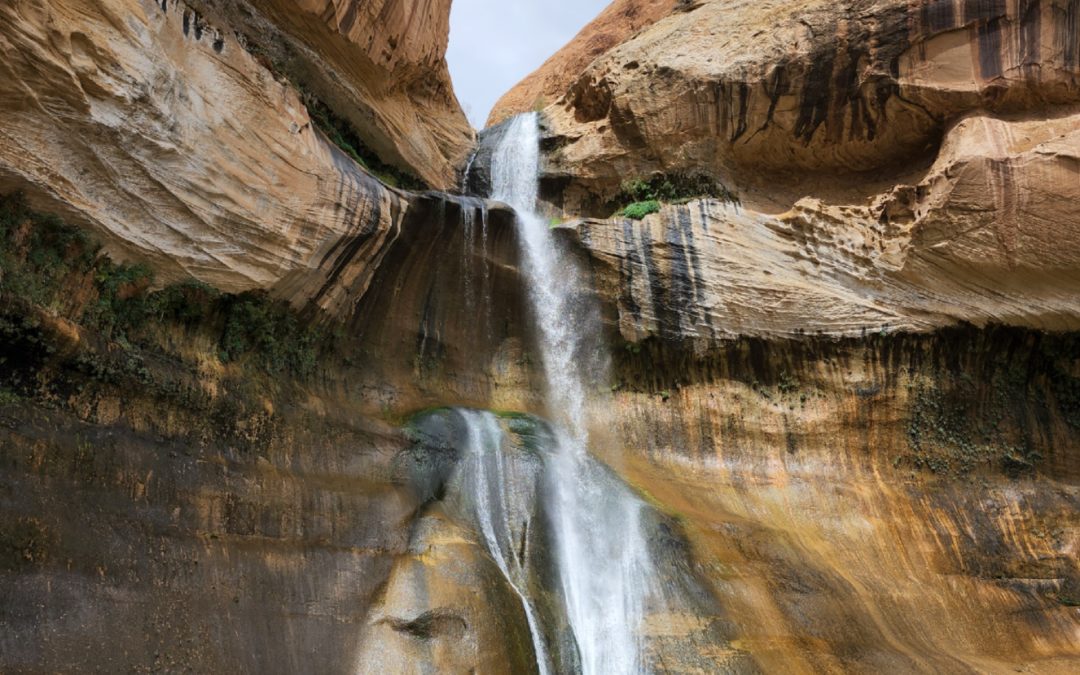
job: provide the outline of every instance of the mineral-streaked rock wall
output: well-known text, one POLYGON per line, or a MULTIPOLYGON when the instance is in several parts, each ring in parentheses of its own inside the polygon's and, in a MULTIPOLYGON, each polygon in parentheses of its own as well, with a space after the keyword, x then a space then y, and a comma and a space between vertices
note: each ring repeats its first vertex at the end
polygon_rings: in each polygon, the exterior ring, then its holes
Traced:
MULTIPOLYGON (((1080 592, 1080 513, 1076 344, 1025 331, 968 329, 924 337, 876 336, 854 340, 741 341, 695 358, 657 342, 615 354, 618 383, 610 416, 594 432, 599 452, 672 520, 662 549, 706 584, 717 600, 715 617, 654 614, 646 628, 653 640, 674 644, 696 667, 750 657, 764 672, 884 671, 1003 672, 1022 666, 1048 673, 1073 673, 1080 651, 1075 603, 1080 592)), ((299 387, 285 380, 186 372, 172 359, 149 360, 152 386, 98 382, 51 357, 36 379, 44 391, 71 392, 69 401, 0 403, 0 601, 0 661, 7 670, 63 669, 374 672, 387 663, 415 672, 488 666, 493 672, 516 672, 529 642, 517 605, 474 530, 457 520, 435 481, 418 490, 415 476, 447 476, 461 455, 452 438, 432 438, 418 448, 393 420, 379 421, 357 404, 366 370, 329 364, 319 379, 299 387), (174 377, 199 394, 169 395, 174 377)))
POLYGON ((1007 672, 1019 667, 1042 673, 1069 673, 1080 663, 1080 617, 1074 597, 1080 584, 1080 466, 1076 454, 1080 414, 1075 393, 1076 344, 1025 331, 960 329, 923 337, 872 336, 844 341, 806 337, 789 341, 741 340, 695 357, 658 341, 615 355, 621 385, 613 403, 616 426, 595 431, 609 434, 609 460, 684 527, 703 578, 709 579, 736 629, 735 645, 752 653, 764 672, 1007 672))
POLYGON ((923 331, 960 322, 1020 325, 1051 330, 1080 329, 1080 219, 1074 207, 1080 197, 1080 129, 1073 114, 1048 119, 1017 121, 978 115, 964 118, 951 129, 933 166, 914 184, 900 184, 864 206, 831 204, 805 197, 784 213, 768 214, 727 202, 703 200, 668 208, 639 222, 620 219, 579 224, 578 237, 593 254, 602 291, 617 304, 619 329, 626 339, 636 341, 650 335, 707 342, 737 335, 795 336, 805 334, 855 335, 869 331, 923 331))
POLYGON ((791 2, 787 0, 707 0, 661 20, 591 64, 561 100, 549 107, 550 178, 573 184, 566 201, 568 209, 595 208, 611 197, 624 179, 660 172, 706 172, 741 190, 747 203, 788 204, 807 194, 873 194, 875 182, 860 172, 887 170, 899 176, 915 170, 938 149, 942 137, 959 116, 975 110, 1004 114, 1058 115, 1052 107, 1080 102, 1080 50, 1077 46, 1078 6, 1071 0, 972 2, 956 0, 850 0, 843 2, 791 2))
POLYGON ((1080 6, 1072 2, 901 2, 861 0, 839 3, 699 2, 660 20, 593 62, 559 100, 545 109, 545 195, 564 216, 611 214, 625 180, 704 175, 726 186, 736 201, 703 200, 672 207, 641 222, 592 220, 579 228, 581 241, 594 255, 603 291, 616 307, 622 337, 634 341, 651 335, 708 342, 734 335, 856 334, 885 330, 928 330, 960 321, 983 325, 994 322, 1062 331, 1080 326, 1080 253, 1077 168, 1080 162, 1080 60, 1076 47, 1080 6))

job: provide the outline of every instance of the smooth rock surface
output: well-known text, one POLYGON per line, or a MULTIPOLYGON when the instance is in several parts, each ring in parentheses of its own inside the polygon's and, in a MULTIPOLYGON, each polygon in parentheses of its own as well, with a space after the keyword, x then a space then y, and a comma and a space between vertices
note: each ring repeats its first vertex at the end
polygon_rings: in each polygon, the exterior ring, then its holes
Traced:
MULTIPOLYGON (((230 26, 211 24, 182 3, 135 0, 28 0, 0 6, 0 42, 6 57, 0 65, 0 190, 25 190, 34 204, 92 226, 113 254, 151 262, 164 282, 191 276, 231 291, 270 287, 288 276, 294 286, 296 275, 316 270, 343 241, 384 240, 401 227, 411 198, 380 184, 316 130, 297 92, 266 69, 240 42, 230 26)), ((407 121, 409 137, 422 136, 424 127, 414 122, 407 121)), ((378 247, 369 246, 370 262, 377 260, 378 247)))
POLYGON ((454 94, 445 55, 448 46, 450 0, 279 0, 234 2, 230 0, 191 0, 191 5, 202 8, 244 34, 245 40, 262 58, 314 92, 340 116, 350 121, 362 139, 383 161, 416 174, 432 188, 443 190, 456 186, 460 167, 466 159, 475 135, 454 94))

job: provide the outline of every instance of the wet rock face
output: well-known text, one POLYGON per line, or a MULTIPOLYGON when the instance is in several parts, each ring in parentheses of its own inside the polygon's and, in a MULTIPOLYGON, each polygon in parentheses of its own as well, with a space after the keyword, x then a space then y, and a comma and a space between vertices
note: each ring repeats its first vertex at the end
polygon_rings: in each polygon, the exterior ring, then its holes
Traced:
MULTIPOLYGON (((390 663, 401 672, 419 672, 424 664, 437 664, 440 670, 511 672, 533 672, 539 657, 558 672, 579 672, 582 666, 560 573, 557 503, 550 486, 558 440, 546 421, 522 414, 496 418, 495 414, 475 410, 447 409, 421 414, 408 423, 412 446, 394 460, 399 475, 423 505, 410 531, 410 554, 399 558, 370 618, 363 639, 361 672, 374 672, 390 663), (535 630, 542 641, 543 656, 538 657, 524 605, 533 613, 535 630)), ((713 599, 694 564, 678 523, 665 515, 647 508, 641 527, 657 574, 645 592, 642 656, 649 671, 682 671, 720 667, 733 674, 758 672, 750 655, 732 646, 730 617, 713 599)), ((588 471, 596 471, 593 488, 612 498, 626 489, 615 473, 593 462, 588 471)), ((612 541, 603 549, 617 556, 620 543, 612 541)), ((590 535, 601 539, 609 534, 598 530, 590 535)), ((605 569, 615 575, 625 570, 605 569)))
POLYGON ((315 420, 294 424, 257 410, 237 420, 223 408, 201 421, 181 408, 141 402, 129 395, 111 402, 124 416, 113 424, 89 424, 63 412, 6 405, 0 415, 0 450, 4 499, 0 511, 0 662, 5 671, 61 670, 251 672, 349 672, 367 611, 407 540, 401 527, 413 507, 407 493, 375 482, 389 470, 380 456, 402 446, 404 440, 370 427, 315 420), (155 429, 132 429, 132 420, 145 419, 155 429), (240 421, 241 434, 230 434, 231 421, 240 421))
POLYGON ((502 142, 509 125, 508 121, 503 122, 489 127, 479 134, 477 146, 468 165, 468 172, 464 178, 463 185, 467 194, 491 197, 493 188, 491 171, 494 153, 502 142))
POLYGON ((319 267, 334 274, 304 275, 305 285, 295 288, 283 283, 279 290, 301 299, 314 298, 311 304, 343 320, 342 330, 357 341, 350 358, 363 372, 363 385, 383 408, 407 411, 454 402, 466 405, 518 409, 531 406, 536 388, 533 341, 527 327, 525 292, 519 272, 519 254, 512 213, 503 206, 488 210, 484 201, 474 198, 447 199, 443 194, 417 196, 401 227, 385 238, 347 240, 319 267), (314 277, 321 285, 310 284, 314 277))
POLYGON ((923 156, 937 148, 944 131, 959 114, 978 109, 1000 112, 1042 111, 1079 100, 1075 8, 1072 2, 962 2, 943 0, 915 3, 872 0, 839 3, 705 2, 660 21, 590 65, 560 102, 548 108, 553 143, 560 148, 549 156, 548 174, 570 180, 581 190, 567 195, 568 209, 593 208, 613 195, 623 177, 706 169, 727 182, 747 186, 803 176, 811 186, 815 175, 914 168, 923 156))
MULTIPOLYGON (((662 561, 661 587, 691 582, 695 604, 657 607, 646 614, 647 654, 687 671, 723 662, 732 671, 914 670, 954 672, 1034 666, 1041 672, 1073 673, 1079 652, 1074 605, 1080 592, 1077 439, 1080 422, 1077 339, 1029 331, 966 329, 929 336, 872 336, 862 339, 743 340, 699 355, 659 341, 614 354, 618 388, 603 427, 592 431, 599 452, 660 514, 646 524, 650 546, 662 561)), ((6 669, 165 669, 353 672, 445 670, 520 672, 533 664, 527 624, 481 535, 466 433, 455 410, 426 413, 404 430, 366 415, 333 379, 289 397, 276 381, 252 398, 224 385, 208 409, 152 388, 66 386, 82 415, 25 401, 0 404, 0 476, 7 487, 0 505, 0 661, 6 669)), ((530 509, 511 511, 515 544, 524 539, 538 588, 551 588, 551 548, 540 505, 544 426, 530 417, 506 419, 505 481, 530 509)))
POLYGON ((614 403, 611 460, 622 465, 624 475, 682 521, 697 563, 736 625, 737 644, 751 653, 765 672, 861 671, 870 669, 957 672, 1027 668, 1050 673, 1071 673, 1080 659, 1074 592, 1080 582, 1077 438, 1079 409, 1068 391, 1077 385, 1075 336, 1063 339, 1017 330, 978 331, 968 328, 924 336, 740 341, 694 358, 659 341, 615 355, 621 386, 614 403))
POLYGON ((485 412, 445 409, 419 415, 408 423, 407 432, 412 444, 394 458, 395 472, 422 505, 410 530, 409 554, 399 557, 368 621, 363 637, 360 672, 378 672, 389 666, 396 672, 422 672, 428 664, 450 671, 535 672, 537 659, 520 596, 499 565, 512 564, 527 570, 533 584, 548 576, 551 550, 545 539, 539 500, 541 465, 535 432, 547 433, 524 418, 499 422, 527 432, 529 440, 509 433, 501 447, 497 473, 494 456, 489 456, 490 479, 499 476, 501 483, 482 483, 485 458, 479 455, 478 439, 469 422, 485 412), (508 551, 490 550, 485 536, 499 526, 484 523, 507 523, 508 551), (487 503, 497 494, 514 497, 487 503), (481 503, 490 508, 488 512, 479 511, 481 503))

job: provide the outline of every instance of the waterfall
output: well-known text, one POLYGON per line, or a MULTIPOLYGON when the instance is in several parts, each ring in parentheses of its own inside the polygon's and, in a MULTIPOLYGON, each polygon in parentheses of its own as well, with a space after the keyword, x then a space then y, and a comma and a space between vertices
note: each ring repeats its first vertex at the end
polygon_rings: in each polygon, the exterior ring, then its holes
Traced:
POLYGON ((466 477, 467 493, 472 495, 473 517, 478 525, 486 547, 500 571, 520 600, 525 614, 536 657, 539 675, 547 675, 551 672, 550 659, 535 608, 529 597, 526 543, 533 497, 516 489, 518 482, 512 474, 503 455, 503 432, 495 415, 489 412, 460 410, 468 436, 466 451, 466 477), (514 530, 520 522, 521 528, 514 530))
POLYGON ((590 345, 599 343, 600 325, 597 311, 578 300, 584 287, 575 261, 560 247, 544 219, 536 213, 539 184, 539 115, 532 113, 512 119, 494 152, 491 164, 493 196, 516 210, 524 274, 527 282, 546 383, 546 401, 551 419, 556 423, 556 447, 545 474, 547 509, 554 541, 560 591, 584 675, 637 673, 644 670, 640 633, 646 602, 654 591, 650 587, 656 577, 642 526, 643 503, 626 487, 612 480, 607 469, 588 456, 587 390, 605 382, 583 379, 592 371, 590 345))
POLYGON ((547 388, 548 406, 555 420, 564 425, 572 435, 574 450, 583 453, 587 443, 585 384, 579 375, 577 359, 581 353, 584 339, 598 333, 598 321, 574 310, 575 293, 582 286, 574 261, 563 254, 543 218, 536 211, 539 182, 539 137, 538 114, 532 113, 518 116, 511 121, 492 157, 491 166, 493 197, 513 207, 516 213, 525 274, 530 299, 537 323, 547 388))

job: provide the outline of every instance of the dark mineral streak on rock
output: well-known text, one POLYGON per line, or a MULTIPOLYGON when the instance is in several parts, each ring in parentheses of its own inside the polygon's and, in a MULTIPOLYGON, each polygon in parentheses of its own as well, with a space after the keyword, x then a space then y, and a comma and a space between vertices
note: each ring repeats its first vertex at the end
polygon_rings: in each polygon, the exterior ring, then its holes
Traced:
POLYGON ((642 310, 641 306, 634 297, 634 287, 636 272, 645 268, 639 252, 639 248, 636 242, 633 223, 627 219, 623 219, 621 225, 623 234, 619 244, 625 248, 624 261, 620 263, 623 267, 626 282, 621 286, 621 302, 636 321, 640 321, 642 317, 642 310))

